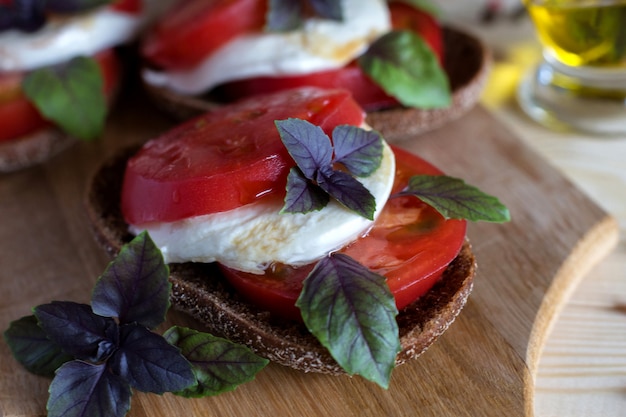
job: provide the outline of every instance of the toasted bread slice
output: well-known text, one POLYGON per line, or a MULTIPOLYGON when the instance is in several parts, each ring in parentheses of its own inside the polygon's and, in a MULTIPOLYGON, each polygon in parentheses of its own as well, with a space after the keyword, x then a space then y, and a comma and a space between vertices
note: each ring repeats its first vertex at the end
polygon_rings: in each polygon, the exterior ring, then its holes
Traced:
POLYGON ((0 172, 10 172, 17 171, 44 162, 76 142, 76 140, 55 127, 51 126, 46 128, 41 129, 17 139, 0 142, 0 172))
MULTIPOLYGON (((248 346, 258 354, 273 361, 302 371, 338 374, 345 373, 327 351, 308 331, 303 324, 277 320, 269 314, 242 300, 223 278, 215 264, 184 263, 170 265, 170 279, 173 285, 172 302, 174 308, 189 314, 201 322, 211 333, 248 346)), ((476 266, 469 242, 466 242, 458 255, 446 270, 442 279, 425 295, 401 311, 397 318, 399 326, 402 350, 397 357, 398 364, 418 356, 428 348, 451 324, 464 306, 472 288, 476 266)), ((86 194, 86 210, 97 240, 111 256, 116 255, 123 245, 133 238, 122 216, 119 205, 121 188, 126 161, 137 149, 128 149, 105 162, 93 176, 86 194)))

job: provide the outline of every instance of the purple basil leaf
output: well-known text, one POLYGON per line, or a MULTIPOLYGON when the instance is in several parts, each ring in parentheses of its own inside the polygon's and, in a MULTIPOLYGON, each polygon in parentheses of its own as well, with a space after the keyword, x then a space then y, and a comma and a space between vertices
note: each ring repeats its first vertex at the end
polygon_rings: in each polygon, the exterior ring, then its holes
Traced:
POLYGON ((329 200, 329 196, 321 188, 305 178, 301 172, 297 167, 293 167, 290 171, 287 179, 287 183, 285 199, 285 203, 281 211, 283 213, 305 213, 320 210, 328 204, 329 200))
POLYGON ((9 327, 4 333, 5 340, 16 360, 29 371, 36 374, 48 377, 52 377, 57 369, 64 363, 74 359, 73 357, 64 352, 59 346, 48 338, 42 328, 38 325, 36 317, 31 315, 12 322, 9 327))
POLYGON ((465 219, 471 221, 482 221, 500 223, 510 221, 509 209, 495 197, 487 194, 475 187, 467 184, 462 179, 446 176, 417 175, 410 178, 408 186, 400 195, 414 195, 427 204, 431 206, 447 219, 465 219))
POLYGON ((122 248, 116 259, 111 262, 95 285, 92 296, 92 307, 94 312, 103 316, 118 317, 121 324, 136 322, 150 328, 154 328, 164 321, 166 313, 170 305, 169 297, 171 285, 169 281, 169 270, 164 261, 161 253, 147 233, 143 232, 122 248))
POLYGON ((275 123, 283 143, 294 160, 306 178, 313 179, 320 168, 331 166, 333 150, 330 140, 320 127, 304 120, 291 118, 289 119, 276 121, 275 123))
POLYGON ((46 0, 20 0, 7 4, 0 4, 0 31, 11 29, 16 29, 25 32, 34 32, 41 28, 46 23, 46 16, 45 12, 46 0))
POLYGON ((309 0, 309 2, 316 13, 318 15, 323 18, 335 20, 339 21, 343 21, 344 16, 341 1, 335 0, 309 0))
POLYGON ((338 125, 333 131, 332 135, 335 155, 334 162, 343 164, 348 170, 352 174, 359 177, 365 177, 370 175, 379 168, 382 160, 383 145, 381 136, 378 132, 349 125, 338 125))
POLYGON ((441 67, 436 56, 424 40, 411 31, 392 31, 384 35, 371 44, 366 53, 359 57, 358 64, 363 71, 390 95, 396 97, 403 105, 408 106, 427 109, 448 107, 451 102, 451 96, 449 83, 446 73, 441 67))
POLYGON ((140 391, 161 394, 165 392, 172 392, 184 390, 196 382, 191 365, 182 355, 178 348, 170 344, 161 336, 138 324, 127 324, 120 327, 120 344, 118 349, 108 361, 111 370, 129 382, 132 386, 140 391))
POLYGON ((129 385, 119 377, 108 371, 104 363, 96 365, 78 361, 72 361, 63 365, 57 372, 49 388, 49 397, 47 405, 48 417, 124 417, 130 409, 131 389, 129 385))
POLYGON ((118 331, 117 323, 111 318, 99 316, 93 313, 89 305, 70 302, 55 301, 51 303, 38 306, 33 310, 40 326, 50 340, 59 346, 62 350, 78 359, 96 362, 104 360, 110 355, 117 345, 118 331))
POLYGON ((365 186, 349 174, 341 171, 327 171, 325 172, 320 172, 317 178, 318 185, 332 197, 347 208, 372 221, 376 207, 375 198, 365 186))
POLYGON ((183 355, 191 362, 197 381, 197 385, 175 394, 187 397, 200 397, 214 395, 233 390, 240 384, 253 380, 256 374, 267 365, 269 361, 256 355, 246 346, 234 343, 228 340, 197 331, 192 329, 174 326, 164 334, 164 338, 170 343, 180 348, 183 355))
POLYGON ((399 331, 395 318, 398 312, 395 304, 395 300, 387 285, 385 277, 375 274, 346 255, 334 254, 321 260, 305 280, 302 292, 296 304, 300 308, 303 319, 307 327, 328 350, 341 367, 349 374, 357 374, 386 388, 388 387, 391 372, 395 364, 395 358, 400 349, 399 331))
POLYGON ((93 58, 77 57, 65 63, 52 67, 46 67, 28 72, 22 83, 22 89, 44 117, 54 122, 70 135, 85 140, 92 140, 96 138, 102 133, 107 113, 107 106, 103 90, 103 77, 99 66, 93 58))
POLYGON ((99 6, 108 4, 112 2, 112 0, 46 0, 46 9, 49 11, 59 13, 74 13, 83 11, 91 9, 99 6))
POLYGON ((267 29, 271 31, 287 31, 297 29, 303 24, 302 13, 303 11, 301 2, 292 0, 269 0, 269 5, 266 19, 267 25, 267 29))

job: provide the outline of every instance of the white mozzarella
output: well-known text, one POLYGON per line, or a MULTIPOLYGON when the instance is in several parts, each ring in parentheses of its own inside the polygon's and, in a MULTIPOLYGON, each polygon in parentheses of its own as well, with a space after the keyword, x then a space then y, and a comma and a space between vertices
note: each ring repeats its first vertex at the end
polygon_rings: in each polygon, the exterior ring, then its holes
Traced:
POLYGON ((33 33, 26 33, 16 30, 11 30, 0 32, 0 72, 25 71, 64 62, 74 57, 82 55, 90 56, 98 52, 111 47, 123 44, 134 38, 146 23, 164 11, 164 7, 172 0, 150 0, 145 3, 144 10, 140 15, 118 12, 106 7, 100 7, 94 10, 81 14, 63 17, 56 16, 49 19, 41 29, 33 33))
POLYGON ((307 21, 302 29, 285 33, 267 32, 240 36, 225 45, 194 68, 181 70, 158 71, 147 69, 142 73, 145 81, 153 85, 163 87, 185 94, 196 94, 206 91, 219 84, 234 80, 260 76, 293 75, 338 68, 342 67, 364 52, 370 43, 382 34, 390 30, 390 17, 385 0, 343 0, 344 20, 340 22, 327 19, 312 18, 307 21))
MULTIPOLYGON (((136 234, 146 229, 161 251, 167 263, 189 262, 218 262, 238 270, 260 274, 273 262, 295 265, 301 265, 313 262, 354 240, 368 231, 373 222, 360 216, 331 200, 328 206, 319 211, 302 214, 280 214, 281 202, 273 204, 254 203, 226 212, 205 215, 168 223, 151 224, 131 227, 131 231, 136 234)), ((385 144, 381 166, 371 176, 359 179, 376 199, 376 217, 386 202, 391 191, 395 174, 395 158, 390 148, 385 144)))

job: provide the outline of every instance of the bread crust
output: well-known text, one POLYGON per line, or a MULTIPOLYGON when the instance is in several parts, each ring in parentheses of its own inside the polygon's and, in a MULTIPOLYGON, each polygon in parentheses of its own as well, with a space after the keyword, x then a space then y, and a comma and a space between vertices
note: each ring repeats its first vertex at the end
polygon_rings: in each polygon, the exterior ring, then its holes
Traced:
POLYGON ((0 142, 0 171, 5 173, 17 171, 44 162, 69 147, 76 142, 76 139, 62 132, 61 130, 51 126, 36 131, 19 138, 0 142))
MULTIPOLYGON (((379 111, 369 112, 366 119, 367 123, 382 134, 388 141, 397 142, 427 131, 432 130, 460 117, 468 111, 478 102, 491 66, 491 53, 478 38, 454 28, 443 27, 444 49, 444 69, 449 78, 453 101, 449 107, 429 110, 401 107, 396 107, 379 111)), ((216 109, 224 105, 207 97, 182 95, 167 89, 151 85, 144 82, 143 86, 148 96, 158 107, 178 120, 185 120, 216 109)))
MULTIPOLYGON (((185 263, 170 265, 170 279, 172 283, 172 304, 174 308, 190 315, 200 321, 211 333, 248 346, 258 354, 280 364, 303 371, 336 374, 345 373, 328 352, 307 330, 303 324, 277 320, 269 314, 243 301, 222 277, 215 264, 185 263)), ((472 289, 476 265, 470 245, 467 240, 459 254, 446 270, 442 279, 425 295, 401 311, 397 318, 399 326, 402 350, 397 357, 397 365, 420 355, 449 327, 464 306, 472 289)), ((115 256, 123 245, 133 239, 121 214, 119 203, 124 170, 128 157, 136 152, 137 148, 129 148, 107 160, 93 176, 89 184, 85 200, 86 212, 97 240, 111 256, 115 256)))

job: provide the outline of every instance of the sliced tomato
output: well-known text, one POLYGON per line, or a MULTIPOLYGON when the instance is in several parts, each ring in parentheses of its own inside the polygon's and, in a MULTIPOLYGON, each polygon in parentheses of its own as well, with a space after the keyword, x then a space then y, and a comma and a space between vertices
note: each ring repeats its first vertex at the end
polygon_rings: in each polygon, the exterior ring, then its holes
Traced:
POLYGON ((165 68, 183 68, 195 65, 225 43, 244 32, 261 29, 264 25, 267 0, 187 0, 176 4, 147 34, 142 47, 142 55, 153 64, 165 68))
POLYGON ((218 87, 213 93, 222 101, 229 102, 252 96, 306 86, 313 86, 323 88, 344 88, 351 91, 356 101, 367 111, 371 111, 396 105, 398 102, 395 98, 388 95, 380 87, 364 74, 355 61, 349 65, 342 68, 301 75, 274 77, 258 77, 229 82, 218 87))
MULTIPOLYGON (((373 111, 398 105, 398 101, 387 94, 361 70, 356 62, 351 62, 350 64, 342 68, 300 75, 273 77, 257 77, 229 82, 219 87, 215 91, 216 96, 227 102, 258 94, 265 94, 276 91, 305 86, 314 86, 324 88, 344 88, 350 90, 358 103, 367 111, 373 111)), ((389 5, 393 28, 411 30, 419 34, 431 48, 441 62, 443 58, 443 40, 441 28, 435 18, 425 12, 400 2, 394 2, 389 5)))
POLYGON ((143 7, 142 0, 116 0, 109 6, 114 10, 128 13, 133 14, 138 14, 142 11, 143 7))
MULTIPOLYGON (((339 251, 351 257, 378 274, 385 276, 398 308, 402 309, 427 292, 440 278, 447 265, 456 257, 464 241, 466 232, 466 220, 446 220, 431 207, 412 196, 390 198, 368 234, 339 251)), ((263 275, 251 274, 220 266, 229 283, 247 300, 281 318, 299 319, 300 313, 295 303, 302 289, 302 283, 314 265, 309 265, 298 268, 282 265, 274 265, 263 275)), ((419 174, 440 175, 441 171, 422 159, 398 148, 394 148, 397 166, 393 194, 403 189, 411 176, 419 174)))
POLYGON ((230 210, 255 201, 262 197, 284 193, 287 174, 290 168, 295 165, 281 141, 274 121, 291 117, 307 120, 320 127, 328 134, 339 124, 360 125, 364 118, 363 112, 346 90, 324 90, 313 88, 303 88, 254 98, 229 105, 189 121, 146 144, 127 164, 121 199, 122 213, 129 224, 140 224, 157 221, 166 222, 204 214, 230 210))
MULTIPOLYGON (((11 73, 9 74, 0 74, 0 127, 0 141, 4 141, 18 138, 46 127, 53 123, 43 118, 36 108, 23 93, 21 86, 24 74, 20 73, 11 73)), ((120 75, 120 64, 114 50, 106 50, 96 55, 95 59, 99 63, 103 76, 105 94, 110 95, 112 91, 119 81, 120 75)))
MULTIPOLYGON (((46 127, 52 123, 43 118, 37 110, 24 95, 20 93, 17 97, 10 101, 0 105, 0 142, 6 141, 24 136, 30 133, 46 127)), ((3 83, 0 80, 0 85, 3 83)))

